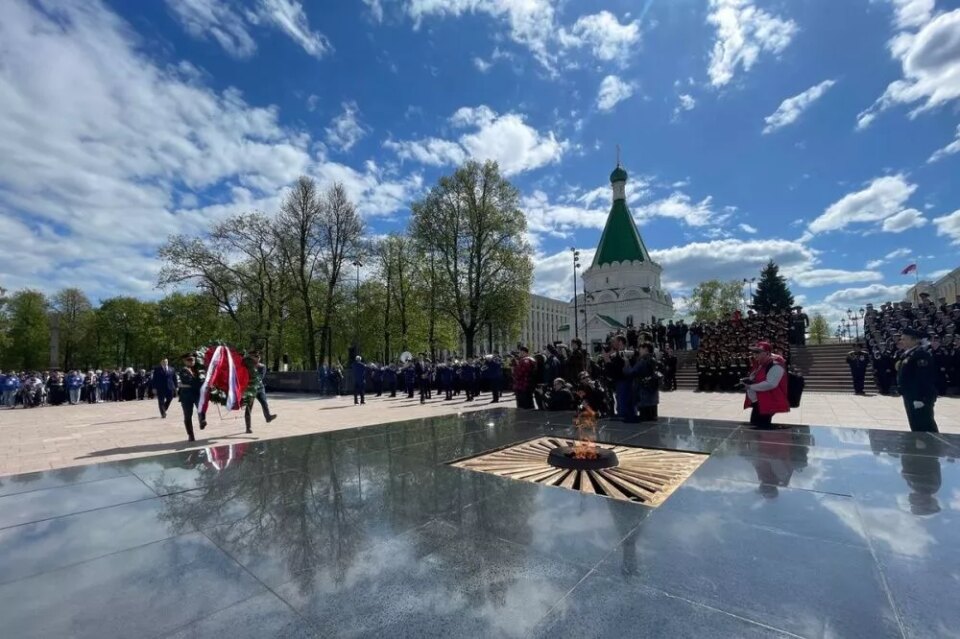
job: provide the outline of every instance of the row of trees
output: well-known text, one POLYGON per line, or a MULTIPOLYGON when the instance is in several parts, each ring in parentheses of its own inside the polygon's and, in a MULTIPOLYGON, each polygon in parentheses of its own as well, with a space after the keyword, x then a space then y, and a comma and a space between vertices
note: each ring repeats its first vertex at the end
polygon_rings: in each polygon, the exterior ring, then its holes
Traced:
POLYGON ((519 192, 501 176, 497 164, 468 162, 411 205, 412 213, 407 230, 373 239, 342 185, 334 183, 324 190, 308 176, 297 180, 276 213, 249 212, 216 222, 200 234, 171 236, 158 251, 163 264, 157 285, 169 294, 155 302, 122 297, 103 300, 95 307, 79 289, 66 289, 49 298, 36 291, 20 291, 8 297, 0 295, 0 368, 30 369, 48 366, 51 330, 59 334, 58 365, 65 367, 148 365, 163 356, 175 356, 214 338, 263 349, 274 368, 286 357, 292 366, 314 369, 322 362, 344 361, 355 345, 366 358, 389 361, 404 351, 460 351, 461 342, 469 356, 479 352, 478 338, 490 331, 503 341, 516 333, 526 312, 533 270, 530 247, 525 243, 526 219, 519 207, 519 192))

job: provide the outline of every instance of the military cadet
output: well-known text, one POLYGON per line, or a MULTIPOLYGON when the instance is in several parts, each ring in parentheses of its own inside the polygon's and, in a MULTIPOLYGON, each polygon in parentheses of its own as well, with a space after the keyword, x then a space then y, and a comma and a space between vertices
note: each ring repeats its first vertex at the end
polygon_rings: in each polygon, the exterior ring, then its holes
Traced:
POLYGON ((934 419, 934 407, 937 396, 935 363, 929 352, 920 344, 923 334, 910 326, 901 330, 900 345, 904 352, 898 364, 897 384, 900 390, 911 430, 917 432, 939 432, 934 419))
POLYGON ((417 377, 414 363, 411 361, 405 365, 403 372, 404 383, 408 398, 413 400, 415 390, 417 377))
POLYGON ((367 368, 362 361, 362 357, 358 355, 352 365, 353 389, 354 401, 355 405, 365 404, 365 392, 367 368))
MULTIPOLYGON (((183 365, 178 372, 178 398, 183 412, 185 428, 188 436, 188 441, 195 441, 192 419, 194 408, 199 406, 200 400, 200 393, 203 383, 200 370, 196 363, 196 356, 192 353, 188 353, 182 356, 183 365)), ((198 412, 200 430, 206 429, 206 421, 204 413, 198 412)))
POLYGON ((431 398, 430 378, 431 374, 431 369, 429 361, 426 357, 426 353, 421 353, 415 365, 415 372, 419 389, 420 403, 424 404, 426 400, 431 398))
POLYGON ((697 385, 697 390, 702 392, 706 390, 706 381, 708 364, 707 359, 707 353, 705 350, 697 349, 696 364, 698 384, 697 385))
POLYGON ((466 396, 466 401, 472 401, 476 395, 474 386, 475 380, 475 370, 472 362, 466 360, 461 367, 461 380, 466 396))
POLYGON ((894 361, 889 351, 882 350, 875 348, 873 352, 872 363, 873 364, 874 378, 880 394, 885 395, 890 394, 894 380, 890 373, 894 367, 894 361))
POLYGON ((936 385, 938 396, 945 396, 947 392, 948 369, 951 357, 947 350, 943 348, 939 339, 933 336, 930 343, 930 354, 934 361, 936 373, 936 385))
POLYGON ((492 398, 491 403, 499 403, 502 384, 503 382, 503 371, 502 364, 499 358, 491 354, 486 356, 485 365, 481 368, 481 374, 488 383, 492 398))
POLYGON ((437 368, 437 378, 439 386, 439 390, 443 392, 445 397, 445 401, 451 401, 453 398, 453 389, 455 372, 453 362, 440 363, 437 368))
POLYGON ((390 365, 391 366, 384 367, 382 371, 382 379, 385 387, 390 393, 390 398, 395 398, 397 389, 397 372, 394 366, 390 365))
POLYGON ((865 395, 864 387, 866 372, 868 364, 868 358, 867 353, 863 350, 862 345, 858 342, 853 350, 849 351, 846 357, 846 361, 849 367, 852 376, 854 391, 856 395, 865 395))
POLYGON ((376 397, 381 397, 383 388, 382 372, 380 367, 377 363, 373 363, 369 366, 368 371, 376 397))

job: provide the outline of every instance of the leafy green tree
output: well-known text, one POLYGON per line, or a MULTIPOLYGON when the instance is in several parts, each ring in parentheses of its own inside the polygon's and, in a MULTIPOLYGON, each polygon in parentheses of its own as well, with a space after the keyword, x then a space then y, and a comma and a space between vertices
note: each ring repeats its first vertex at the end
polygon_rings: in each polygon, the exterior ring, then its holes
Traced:
POLYGON ((413 203, 410 234, 429 257, 436 290, 429 301, 431 306, 457 323, 463 335, 468 356, 474 356, 477 334, 489 323, 496 325, 517 322, 515 309, 524 305, 529 296, 533 270, 531 247, 525 242, 526 219, 519 207, 519 191, 501 175, 497 163, 491 161, 481 164, 470 160, 450 176, 442 177, 425 198, 413 203))
POLYGON ((808 330, 810 340, 815 342, 818 345, 822 345, 824 341, 830 339, 830 326, 825 317, 820 313, 816 313, 812 319, 808 330))
POLYGON ((55 294, 51 300, 51 305, 58 322, 58 327, 61 359, 64 370, 75 369, 79 364, 78 356, 82 341, 89 326, 89 319, 93 312, 92 305, 86 295, 79 288, 65 288, 55 294))
POLYGON ((713 279, 702 282, 695 287, 687 299, 689 310, 696 321, 714 321, 730 317, 731 313, 736 309, 740 308, 743 300, 743 285, 741 281, 734 280, 726 281, 713 279))
POLYGON ((753 296, 751 307, 758 313, 766 313, 790 310, 794 305, 794 299, 790 291, 785 278, 779 274, 779 267, 771 259, 762 271, 753 296))
POLYGON ((23 290, 15 293, 8 301, 9 329, 9 343, 5 351, 3 368, 11 367, 20 370, 39 370, 47 367, 49 363, 49 355, 50 335, 48 319, 48 301, 42 292, 31 290, 23 290))

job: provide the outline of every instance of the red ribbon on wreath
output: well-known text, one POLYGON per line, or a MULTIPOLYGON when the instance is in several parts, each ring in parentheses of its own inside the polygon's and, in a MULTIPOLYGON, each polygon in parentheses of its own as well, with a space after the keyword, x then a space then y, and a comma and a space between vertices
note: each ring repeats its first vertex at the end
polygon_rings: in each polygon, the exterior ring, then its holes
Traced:
POLYGON ((249 372, 241 354, 232 347, 220 344, 208 347, 205 352, 203 360, 206 366, 206 374, 200 393, 199 412, 205 413, 209 404, 211 393, 216 391, 225 395, 226 399, 223 403, 228 410, 238 410, 242 405, 243 395, 250 381, 249 372))

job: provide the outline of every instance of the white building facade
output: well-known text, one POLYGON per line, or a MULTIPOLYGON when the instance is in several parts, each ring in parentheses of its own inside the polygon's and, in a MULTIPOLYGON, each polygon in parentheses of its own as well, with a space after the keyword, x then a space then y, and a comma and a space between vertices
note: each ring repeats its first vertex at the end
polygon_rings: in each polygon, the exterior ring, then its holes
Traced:
POLYGON ((933 301, 937 303, 942 299, 948 304, 960 301, 960 266, 935 281, 922 280, 907 290, 904 295, 903 301, 915 302, 918 298, 920 293, 928 293, 933 301))
MULTIPOLYGON (((628 327, 668 320, 674 315, 672 298, 661 286, 662 267, 652 260, 626 204, 625 187, 628 175, 619 164, 611 175, 613 203, 591 266, 582 275, 582 291, 577 294, 576 305, 577 325, 561 332, 562 339, 568 340, 578 335, 588 349, 595 348, 605 341, 610 332, 628 327)), ((574 317, 574 303, 568 306, 568 317, 574 317)))

